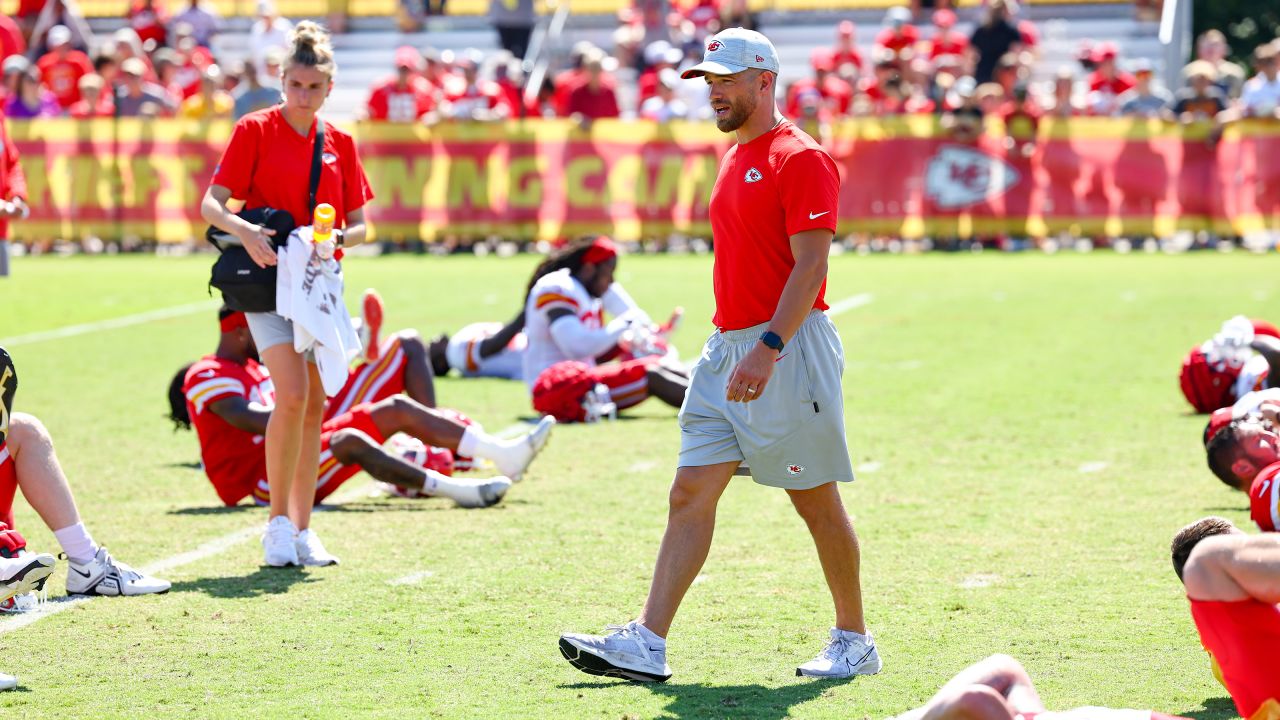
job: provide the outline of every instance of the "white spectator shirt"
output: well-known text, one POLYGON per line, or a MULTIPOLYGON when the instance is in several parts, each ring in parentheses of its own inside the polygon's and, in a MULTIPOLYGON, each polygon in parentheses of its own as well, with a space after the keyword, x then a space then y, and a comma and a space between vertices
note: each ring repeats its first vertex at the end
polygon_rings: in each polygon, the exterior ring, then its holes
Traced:
POLYGON ((265 61, 267 53, 273 48, 288 49, 288 34, 293 28, 293 24, 288 20, 282 17, 277 17, 270 27, 265 26, 261 19, 255 21, 250 31, 249 52, 251 60, 260 73, 265 72, 265 61))
POLYGON ((1259 73, 1245 83, 1241 99, 1243 104, 1250 114, 1256 116, 1272 116, 1280 105, 1280 74, 1273 80, 1268 81, 1265 75, 1259 73))
POLYGON ((481 322, 467 325, 450 337, 445 353, 448 365, 466 377, 495 377, 507 379, 521 379, 523 375, 523 359, 529 343, 523 332, 516 334, 504 349, 488 357, 480 358, 480 346, 483 341, 497 334, 505 326, 498 322, 481 322))
POLYGON ((545 275, 536 282, 526 301, 525 320, 525 332, 528 344, 523 361, 523 378, 531 389, 539 374, 556 363, 568 360, 577 360, 589 366, 595 366, 595 359, 591 357, 582 358, 570 357, 559 347, 551 333, 549 315, 553 310, 568 310, 574 313, 588 329, 599 329, 603 327, 603 304, 601 299, 592 297, 584 286, 566 268, 545 275))

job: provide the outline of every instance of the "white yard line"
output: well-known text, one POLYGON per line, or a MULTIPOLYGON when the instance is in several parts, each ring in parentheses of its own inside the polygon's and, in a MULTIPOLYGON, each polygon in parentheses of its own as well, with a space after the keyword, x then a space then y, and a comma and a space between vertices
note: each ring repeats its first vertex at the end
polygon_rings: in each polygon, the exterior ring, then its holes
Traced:
POLYGON ((411 585, 416 585, 433 576, 435 572, 428 570, 419 571, 397 578, 387 581, 388 585, 396 586, 411 585))
POLYGON ((173 318, 213 310, 220 306, 221 302, 214 299, 200 302, 158 309, 125 316, 10 337, 0 339, 0 346, 7 348, 94 333, 100 331, 117 329, 147 323, 152 321, 173 318))
POLYGON ((859 308, 871 303, 875 297, 870 293, 859 293, 831 304, 826 312, 829 317, 835 317, 851 310, 859 308))
MULTIPOLYGON (((139 569, 146 574, 161 574, 177 568, 219 555, 232 548, 261 534, 263 526, 260 522, 251 526, 240 529, 202 544, 193 550, 177 554, 143 566, 139 569)), ((88 596, 68 597, 51 600, 35 611, 15 616, 6 620, 0 620, 0 635, 29 626, 39 621, 86 603, 95 598, 88 596)), ((339 505, 364 496, 370 487, 369 483, 361 483, 328 499, 325 505, 339 505)))

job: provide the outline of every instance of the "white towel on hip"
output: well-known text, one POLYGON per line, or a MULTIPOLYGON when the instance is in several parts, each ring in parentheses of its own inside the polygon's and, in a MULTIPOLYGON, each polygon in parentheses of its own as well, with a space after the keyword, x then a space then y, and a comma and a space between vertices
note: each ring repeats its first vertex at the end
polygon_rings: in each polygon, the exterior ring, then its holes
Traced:
POLYGON ((300 353, 313 350, 326 396, 333 397, 340 391, 348 379, 348 357, 362 348, 343 300, 344 281, 340 263, 332 259, 325 260, 316 255, 310 225, 293 231, 278 252, 278 276, 276 294, 277 313, 292 323, 294 334, 294 350, 300 353))

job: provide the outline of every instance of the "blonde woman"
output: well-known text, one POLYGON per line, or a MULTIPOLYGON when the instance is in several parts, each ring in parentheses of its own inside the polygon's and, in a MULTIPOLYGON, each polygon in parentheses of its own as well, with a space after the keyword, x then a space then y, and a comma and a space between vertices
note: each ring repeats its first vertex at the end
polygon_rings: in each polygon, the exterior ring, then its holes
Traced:
MULTIPOLYGON (((263 267, 277 264, 275 243, 285 241, 268 228, 249 222, 228 208, 229 202, 248 209, 271 208, 288 212, 298 225, 309 225, 311 218, 309 187, 318 112, 331 91, 337 69, 328 34, 315 22, 303 21, 291 33, 281 75, 283 101, 280 105, 248 114, 239 120, 202 202, 202 215, 209 223, 237 237, 255 263, 263 267)), ((270 374, 275 406, 266 430, 266 478, 270 491, 269 521, 263 539, 266 565, 335 565, 338 559, 326 551, 310 524, 320 452, 320 434, 325 397, 314 356, 294 351, 292 323, 273 312, 246 315, 253 338, 270 374)), ((334 242, 340 246, 357 246, 367 238, 363 207, 372 195, 352 137, 325 122, 320 177, 315 202, 332 204, 336 211, 334 242)))

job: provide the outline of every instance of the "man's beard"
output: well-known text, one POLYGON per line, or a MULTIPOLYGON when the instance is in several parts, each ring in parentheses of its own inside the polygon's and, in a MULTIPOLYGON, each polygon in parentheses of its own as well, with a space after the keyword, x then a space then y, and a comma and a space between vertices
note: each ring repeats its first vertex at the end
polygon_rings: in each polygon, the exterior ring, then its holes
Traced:
POLYGON ((719 130, 726 133, 735 131, 743 126, 755 109, 755 103, 753 98, 751 99, 745 99, 741 105, 730 102, 729 112, 725 117, 716 117, 716 125, 719 130))

